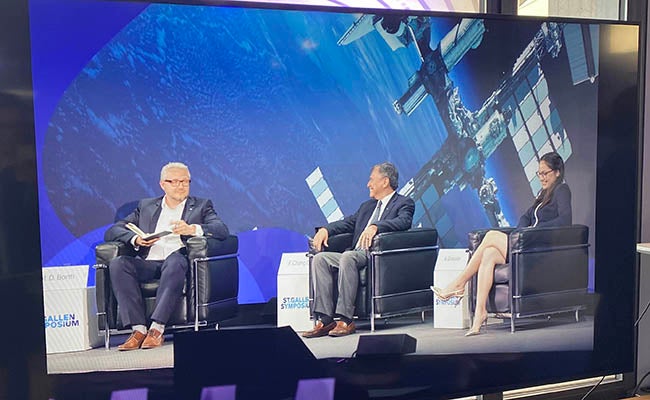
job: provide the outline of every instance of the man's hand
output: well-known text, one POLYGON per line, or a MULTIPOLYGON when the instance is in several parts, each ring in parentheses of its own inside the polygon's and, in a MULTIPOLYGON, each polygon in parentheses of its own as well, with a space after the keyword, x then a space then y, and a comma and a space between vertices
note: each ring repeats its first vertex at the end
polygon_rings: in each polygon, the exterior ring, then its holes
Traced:
POLYGON ((141 247, 149 247, 151 246, 160 239, 160 237, 148 240, 144 240, 141 236, 136 235, 135 244, 136 246, 141 247))
POLYGON ((372 244, 372 240, 377 233, 377 229, 378 229, 376 225, 369 225, 361 234, 358 243, 357 247, 365 250, 369 249, 372 244))
POLYGON ((183 235, 187 236, 196 234, 196 226, 192 225, 188 225, 185 221, 181 220, 177 220, 179 221, 173 221, 172 224, 172 232, 175 234, 183 235))
POLYGON ((313 245, 316 250, 320 252, 322 250, 323 246, 328 247, 328 240, 329 234, 326 228, 320 228, 317 232, 313 239, 313 245))

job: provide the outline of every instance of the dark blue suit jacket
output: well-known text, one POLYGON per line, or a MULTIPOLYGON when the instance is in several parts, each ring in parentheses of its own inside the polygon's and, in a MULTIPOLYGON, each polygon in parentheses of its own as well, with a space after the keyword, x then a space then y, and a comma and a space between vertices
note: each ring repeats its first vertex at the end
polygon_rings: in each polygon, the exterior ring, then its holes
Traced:
MULTIPOLYGON (((550 201, 537 211, 538 222, 536 227, 547 227, 568 226, 572 225, 571 192, 567 183, 561 183, 554 190, 550 201)), ((535 222, 535 218, 534 214, 535 206, 531 206, 521 217, 517 227, 531 227, 535 222)))
MULTIPOLYGON (((119 221, 106 231, 104 237, 105 241, 117 241, 130 245, 130 240, 136 235, 124 226, 128 223, 132 223, 136 225, 145 232, 150 233, 155 232, 156 225, 162 209, 162 205, 163 197, 151 198, 141 200, 135 210, 125 218, 119 221)), ((181 219, 188 224, 197 224, 201 226, 205 237, 210 237, 222 240, 227 238, 229 234, 228 228, 218 216, 214 210, 211 200, 189 196, 185 204, 181 219)), ((150 247, 140 247, 138 254, 144 258, 148 254, 150 247)), ((181 236, 181 240, 185 243, 191 236, 181 236)))
MULTIPOLYGON (((415 204, 411 198, 395 193, 388 203, 380 218, 375 224, 378 228, 377 233, 397 231, 404 231, 411 228, 415 204)), ((361 234, 365 228, 373 213, 376 207, 377 200, 371 199, 361 204, 358 210, 355 214, 346 217, 342 220, 331 223, 325 226, 330 236, 343 233, 353 233, 353 246, 357 243, 361 234)))

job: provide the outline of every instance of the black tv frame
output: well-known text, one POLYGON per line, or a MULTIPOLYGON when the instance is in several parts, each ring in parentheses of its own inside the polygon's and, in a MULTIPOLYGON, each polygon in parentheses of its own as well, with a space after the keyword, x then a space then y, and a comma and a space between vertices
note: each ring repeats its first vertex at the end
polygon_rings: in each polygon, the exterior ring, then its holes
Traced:
MULTIPOLYGON (((607 233, 601 228, 596 238, 596 259, 602 264, 635 266, 622 274, 596 275, 596 288, 605 292, 598 318, 616 322, 610 325, 598 326, 593 352, 553 354, 514 354, 524 380, 515 383, 492 380, 476 387, 448 392, 422 391, 423 396, 465 395, 472 393, 497 393, 508 389, 634 370, 635 333, 631 324, 622 326, 635 318, 638 283, 638 260, 634 247, 640 236, 640 196, 642 161, 642 122, 643 96, 641 81, 645 55, 645 28, 641 26, 636 56, 626 61, 601 50, 600 65, 597 173, 597 195, 596 218, 598 226, 615 226, 607 233), (621 140, 618 136, 621 126, 616 124, 617 112, 604 113, 610 107, 615 110, 636 110, 636 118, 628 119, 625 127, 635 133, 621 140), (540 364, 566 367, 559 373, 539 374, 540 364), (621 197, 636 204, 614 214, 609 211, 619 209, 621 197), (609 355, 625 353, 625 360, 613 360, 609 355), (620 177, 637 176, 633 184, 620 177), (620 79, 624 79, 628 93, 621 89, 620 79), (621 335, 625 343, 615 342, 621 335), (622 225, 635 229, 617 229, 622 225), (630 85, 637 90, 630 93, 630 85), (608 344, 614 347, 603 350, 608 344)), ((2 314, 20 328, 4 330, 13 341, 0 340, 0 352, 3 356, 0 366, 7 393, 9 398, 26 398, 38 393, 48 393, 51 382, 45 375, 45 350, 41 316, 43 306, 41 280, 40 252, 33 243, 40 243, 37 213, 36 173, 27 0, 14 0, 0 5, 1 37, 10 39, 1 44, 0 51, 10 55, 12 62, 4 65, 0 79, 3 95, 0 110, 8 109, 14 123, 3 132, 6 142, 22 148, 31 148, 33 158, 9 160, 9 164, 0 170, 0 217, 3 242, 0 257, 0 286, 2 314), (15 307, 16 298, 25 305, 20 308, 15 307)), ((461 355, 452 360, 439 356, 413 356, 413 366, 403 370, 411 376, 417 376, 438 361, 455 365, 461 372, 472 362, 498 369, 491 355, 461 355)), ((630 372, 619 385, 611 385, 601 393, 617 392, 629 389, 630 372)), ((282 8, 358 12, 362 10, 301 6, 282 6, 282 8)), ((276 8, 280 6, 258 3, 237 3, 236 6, 250 6, 258 8, 276 8)), ((494 15, 454 14, 475 18, 495 18, 494 15)), ((227 5, 221 2, 196 1, 192 4, 227 5)), ((420 377, 407 385, 417 386, 426 378, 420 377)), ((551 18, 555 21, 575 22, 584 20, 551 18)), ((617 27, 633 27, 637 24, 617 23, 617 27)), ((589 23, 616 23, 612 21, 588 20, 589 23)), ((508 362, 500 365, 509 368, 516 364, 508 362)), ((427 15, 449 15, 428 12, 427 15)), ((408 14, 423 14, 410 10, 408 14)), ((515 17, 497 16, 504 19, 515 17)))

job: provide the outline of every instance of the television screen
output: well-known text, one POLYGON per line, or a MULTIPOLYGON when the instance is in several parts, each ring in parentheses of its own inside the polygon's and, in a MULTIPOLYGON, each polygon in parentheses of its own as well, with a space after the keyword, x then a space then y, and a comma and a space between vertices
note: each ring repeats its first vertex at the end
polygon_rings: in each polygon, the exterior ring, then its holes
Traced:
MULTIPOLYGON (((528 360, 567 359, 566 368, 537 375, 518 374, 497 382, 507 386, 632 368, 632 313, 618 309, 619 301, 630 306, 633 281, 636 220, 632 211, 614 209, 636 200, 636 185, 623 186, 619 173, 636 171, 638 71, 638 27, 607 22, 503 18, 411 11, 236 4, 210 5, 80 1, 61 4, 38 0, 30 1, 30 19, 35 133, 42 265, 44 269, 46 334, 76 327, 76 316, 48 311, 48 271, 56 271, 53 280, 63 280, 76 267, 89 277, 81 289, 95 287, 95 247, 102 242, 107 228, 134 208, 136 200, 160 196, 159 171, 166 162, 182 161, 191 168, 191 194, 211 199, 217 212, 239 241, 238 303, 242 306, 296 301, 305 305, 304 297, 287 299, 280 296, 278 274, 285 255, 305 254, 314 229, 353 213, 368 197, 367 180, 373 165, 388 160, 399 170, 399 193, 415 200, 413 227, 437 229, 440 252, 468 248, 468 233, 476 229, 514 227, 543 187, 537 175, 540 156, 556 151, 565 161, 565 180, 571 191, 572 223, 588 227, 583 308, 549 317, 547 311, 527 320, 511 335, 508 315, 490 316, 487 332, 476 338, 464 338, 465 329, 435 326, 430 313, 424 315, 424 323, 413 317, 391 319, 373 333, 407 333, 417 338, 416 360, 427 363, 451 354, 448 365, 456 366, 478 354, 498 355, 477 362, 511 369, 528 360)), ((321 339, 303 341, 316 357, 326 359, 350 358, 358 343, 355 336, 336 342, 321 339)), ((48 373, 119 369, 124 365, 78 364, 70 371, 59 354, 49 354, 48 373)), ((152 364, 139 367, 173 367, 171 353, 152 364)), ((452 312, 462 313, 469 303, 465 297, 452 312)), ((359 320, 359 334, 370 334, 370 326, 359 320)), ((439 389, 445 393, 461 392, 457 385, 439 389)), ((477 380, 474 387, 488 388, 486 381, 477 380)), ((426 376, 408 382, 423 384, 426 376)), ((93 294, 87 296, 91 315, 93 294)))

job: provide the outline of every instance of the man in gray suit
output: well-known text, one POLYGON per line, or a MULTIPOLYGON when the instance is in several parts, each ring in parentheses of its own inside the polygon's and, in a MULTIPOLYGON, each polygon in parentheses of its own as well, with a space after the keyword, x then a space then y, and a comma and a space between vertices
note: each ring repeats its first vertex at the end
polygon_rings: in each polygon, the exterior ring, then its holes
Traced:
POLYGON ((181 298, 186 276, 189 266, 185 246, 187 239, 193 236, 205 236, 223 240, 229 236, 229 230, 217 215, 210 200, 189 196, 190 174, 188 167, 182 163, 174 162, 166 165, 162 168, 160 176, 160 186, 166 195, 160 197, 141 200, 134 212, 108 229, 105 235, 105 241, 117 241, 133 247, 138 254, 134 256, 118 256, 109 263, 109 273, 123 324, 131 327, 132 333, 123 345, 118 346, 119 350, 149 349, 162 345, 164 339, 163 334, 165 326, 181 298), (146 321, 145 310, 139 282, 159 278, 155 308, 150 318, 151 322, 150 329, 146 329, 146 321), (125 227, 129 223, 134 224, 145 232, 172 231, 170 235, 146 240, 125 227))
POLYGON ((314 329, 303 333, 303 337, 309 338, 324 336, 344 336, 356 332, 356 327, 352 320, 359 281, 359 269, 368 263, 368 250, 375 235, 379 233, 408 230, 411 226, 415 206, 413 200, 395 192, 398 186, 398 171, 392 163, 384 162, 373 167, 367 185, 371 199, 362 204, 356 213, 343 219, 318 228, 312 244, 319 253, 312 259, 314 294, 314 311, 317 321, 314 329), (353 233, 353 247, 342 253, 321 251, 323 247, 327 247, 328 236, 342 233, 353 233), (338 286, 338 299, 334 305, 334 284, 338 286), (339 270, 337 283, 333 278, 335 270, 339 270), (333 319, 338 316, 339 322, 333 319))

